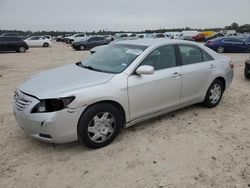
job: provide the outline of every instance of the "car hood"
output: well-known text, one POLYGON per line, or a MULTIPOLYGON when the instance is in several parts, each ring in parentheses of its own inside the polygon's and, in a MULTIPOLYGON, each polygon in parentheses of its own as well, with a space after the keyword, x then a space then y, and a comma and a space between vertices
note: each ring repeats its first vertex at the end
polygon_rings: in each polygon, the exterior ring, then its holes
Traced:
POLYGON ((107 82, 115 75, 113 74, 98 72, 77 66, 76 64, 72 64, 42 72, 32 76, 22 84, 19 88, 22 92, 32 95, 40 99, 49 98, 53 98, 64 97, 65 94, 71 93, 77 90, 96 85, 102 84, 107 82))

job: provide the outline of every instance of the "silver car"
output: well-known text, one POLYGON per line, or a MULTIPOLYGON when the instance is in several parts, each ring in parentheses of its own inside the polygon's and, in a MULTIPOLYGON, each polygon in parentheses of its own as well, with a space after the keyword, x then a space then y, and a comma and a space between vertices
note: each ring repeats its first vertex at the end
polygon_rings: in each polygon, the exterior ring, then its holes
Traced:
POLYGON ((94 148, 102 147, 113 141, 122 127, 127 127, 134 124, 193 104, 200 103, 209 108, 214 107, 219 103, 225 90, 230 86, 233 78, 233 65, 230 59, 215 52, 202 45, 193 42, 163 39, 139 39, 141 40, 122 41, 106 47, 81 62, 46 71, 35 75, 25 82, 15 91, 13 109, 18 125, 27 135, 40 140, 55 143, 65 143, 78 140, 87 147, 94 148))

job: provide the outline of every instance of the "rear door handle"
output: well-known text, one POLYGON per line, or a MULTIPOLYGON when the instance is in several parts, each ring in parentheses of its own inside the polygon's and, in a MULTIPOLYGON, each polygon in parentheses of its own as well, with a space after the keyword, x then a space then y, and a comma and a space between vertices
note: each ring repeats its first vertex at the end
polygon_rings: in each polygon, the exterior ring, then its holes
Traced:
POLYGON ((181 73, 177 72, 174 72, 172 76, 172 77, 176 78, 181 76, 181 73))
POLYGON ((212 63, 210 66, 210 69, 214 69, 215 67, 214 63, 213 65, 212 63))

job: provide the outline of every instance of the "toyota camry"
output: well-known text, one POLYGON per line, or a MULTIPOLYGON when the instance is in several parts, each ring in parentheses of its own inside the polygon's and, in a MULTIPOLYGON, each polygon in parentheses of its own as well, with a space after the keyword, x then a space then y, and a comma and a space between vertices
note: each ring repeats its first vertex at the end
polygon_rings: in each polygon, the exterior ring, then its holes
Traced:
POLYGON ((233 65, 230 59, 217 53, 203 45, 187 41, 160 39, 142 39, 138 40, 123 41, 107 46, 89 57, 83 61, 39 73, 31 77, 16 89, 14 96, 13 109, 18 126, 29 136, 39 140, 54 143, 65 143, 78 140, 89 148, 99 148, 107 145, 113 141, 121 128, 130 126, 137 123, 193 104, 200 103, 209 108, 218 106, 224 92, 231 84, 233 77, 233 65))

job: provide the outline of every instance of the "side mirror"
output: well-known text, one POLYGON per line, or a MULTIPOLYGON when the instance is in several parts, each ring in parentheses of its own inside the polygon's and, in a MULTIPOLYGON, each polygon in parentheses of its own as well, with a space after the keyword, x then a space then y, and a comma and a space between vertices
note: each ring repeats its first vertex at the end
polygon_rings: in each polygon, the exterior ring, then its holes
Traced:
POLYGON ((136 71, 136 72, 138 75, 142 75, 145 74, 145 75, 149 74, 153 74, 154 72, 154 67, 152 66, 147 65, 143 65, 139 67, 138 67, 136 71))

